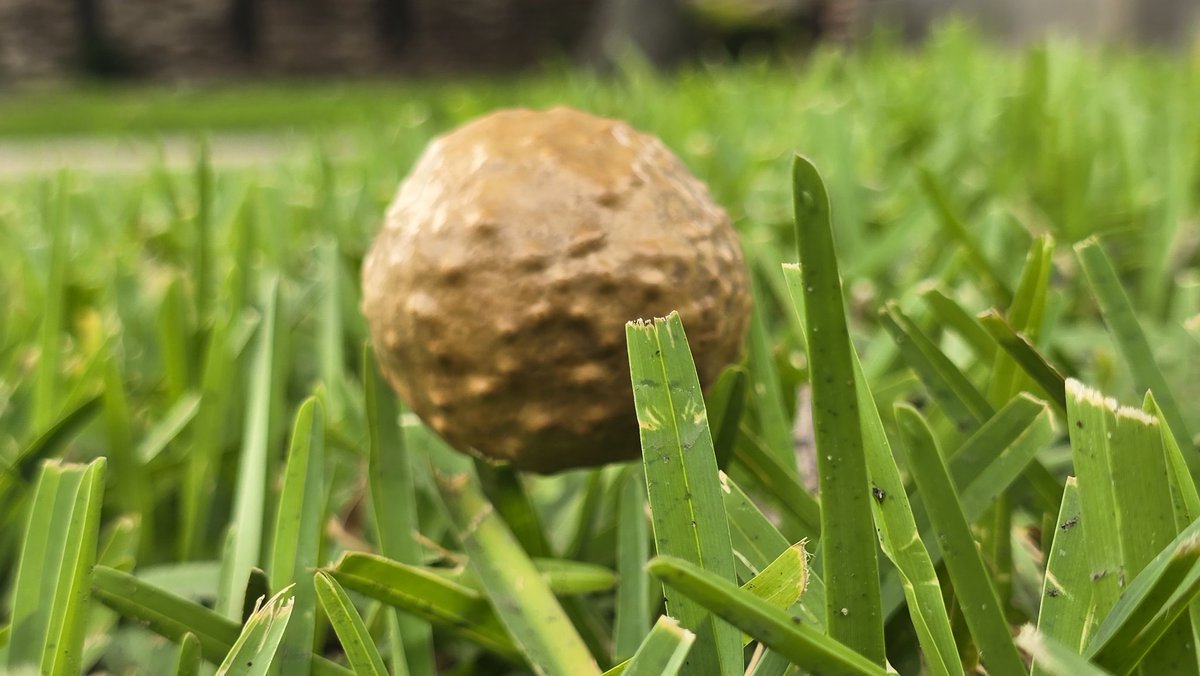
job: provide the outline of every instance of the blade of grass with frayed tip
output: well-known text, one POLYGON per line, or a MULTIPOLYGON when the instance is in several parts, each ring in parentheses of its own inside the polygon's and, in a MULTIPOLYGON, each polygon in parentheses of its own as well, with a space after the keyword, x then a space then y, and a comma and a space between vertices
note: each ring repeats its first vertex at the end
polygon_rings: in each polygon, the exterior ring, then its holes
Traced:
POLYGON ((980 361, 987 362, 994 359, 997 348, 996 342, 978 321, 965 310, 942 289, 935 285, 930 285, 921 292, 921 296, 938 322, 958 334, 972 350, 980 361))
POLYGON ((996 342, 1008 355, 1058 408, 1065 413, 1066 407, 1065 377, 1039 353, 1034 345, 1013 329, 995 309, 991 309, 979 315, 980 323, 996 342))
POLYGON ((337 635, 350 666, 358 676, 386 676, 387 672, 384 666, 383 661, 361 616, 342 587, 326 572, 318 571, 313 579, 317 597, 332 627, 337 635))
POLYGON ((1024 625, 1015 640, 1017 645, 1034 659, 1039 673, 1049 676, 1110 676, 1108 672, 1085 659, 1053 637, 1036 629, 1031 625, 1024 625))
MULTIPOLYGON (((909 612, 932 674, 962 674, 961 665, 932 557, 920 538, 912 505, 909 501, 884 425, 857 354, 851 344, 850 355, 857 379, 856 394, 860 411, 865 454, 871 481, 870 494, 878 539, 884 552, 896 567, 904 599, 908 602, 909 612)), ((802 274, 793 266, 784 266, 784 274, 790 291, 794 297, 802 297, 802 274)), ((900 603, 899 595, 888 605, 889 613, 900 603)))
POLYGON ((271 589, 282 589, 294 584, 294 615, 288 624, 276 663, 280 673, 306 676, 310 669, 315 628, 316 598, 308 583, 311 571, 318 567, 323 521, 323 496, 325 488, 324 411, 318 399, 309 396, 301 405, 296 415, 275 524, 269 571, 271 589))
MULTIPOLYGON (((125 617, 146 625, 150 630, 171 641, 180 641, 191 632, 199 642, 203 659, 218 665, 227 655, 238 638, 241 630, 239 624, 201 605, 126 573, 104 566, 96 566, 94 573, 92 590, 96 599, 125 617)), ((349 676, 352 672, 322 657, 314 656, 311 673, 315 676, 349 676)))
POLYGON ((613 659, 618 662, 628 659, 637 651, 651 630, 650 581, 644 567, 649 558, 650 539, 649 526, 646 510, 645 483, 641 466, 631 465, 623 470, 619 479, 618 530, 617 566, 618 580, 615 615, 613 659))
POLYGON ((262 596, 257 600, 255 608, 229 652, 217 670, 217 676, 265 676, 270 670, 294 611, 294 598, 290 594, 291 585, 263 603, 262 596))
POLYGON ((1110 260, 1096 239, 1091 238, 1076 244, 1075 251, 1098 303, 1105 321, 1138 388, 1154 392, 1161 409, 1181 449, 1186 449, 1184 456, 1194 477, 1200 475, 1200 454, 1195 452, 1191 431, 1182 412, 1153 356, 1153 352, 1137 319, 1132 303, 1123 288, 1110 260))
POLYGON ((377 600, 382 601, 459 635, 514 662, 523 661, 520 654, 486 598, 478 591, 447 579, 426 569, 397 562, 375 555, 348 551, 329 572, 343 586, 377 600))
POLYGON ((900 404, 896 406, 896 417, 909 458, 909 465, 929 512, 958 601, 975 642, 987 657, 989 670, 995 673, 1016 674, 1025 673, 1024 665, 1012 642, 1005 616, 987 567, 980 554, 946 466, 943 461, 932 432, 919 412, 911 406, 900 404))
POLYGON ((646 638, 639 647, 623 672, 628 676, 673 676, 679 672, 695 639, 695 634, 680 626, 675 619, 661 615, 646 638))
MULTIPOLYGON (((715 456, 698 379, 679 314, 673 312, 666 318, 628 323, 626 333, 634 395, 657 552, 689 560, 734 585, 736 574, 728 523, 722 502, 715 456)), ((672 588, 666 590, 667 613, 697 635, 697 643, 688 655, 683 671, 688 674, 741 674, 744 668, 739 632, 672 588)))
POLYGON ((268 439, 272 407, 274 352, 279 300, 279 279, 271 276, 264 284, 263 320, 258 330, 256 351, 250 373, 250 391, 248 395, 246 418, 239 461, 231 527, 232 545, 229 551, 227 586, 220 590, 218 605, 220 611, 232 619, 240 620, 244 601, 244 592, 251 569, 258 565, 261 550, 265 508, 266 476, 269 459, 268 439))
POLYGON ((812 394, 814 433, 821 494, 821 553, 826 586, 826 621, 830 636, 867 656, 870 661, 882 665, 885 659, 882 613, 871 496, 849 332, 830 218, 830 203, 824 182, 813 163, 798 155, 794 158, 792 172, 796 235, 801 268, 804 320, 812 394))
POLYGON ((106 461, 102 458, 87 465, 69 465, 51 461, 44 464, 37 480, 14 582, 11 612, 11 631, 7 667, 14 671, 29 667, 44 674, 73 676, 81 671, 94 565, 97 552, 106 461))
POLYGON ((676 588, 772 649, 786 656, 804 670, 814 674, 885 674, 883 668, 845 645, 798 622, 786 612, 736 587, 727 581, 686 561, 674 557, 660 556, 650 560, 649 571, 667 584, 676 588))
MULTIPOLYGON (((421 562, 422 551, 414 535, 418 529, 417 503, 414 470, 407 444, 400 426, 398 402, 391 390, 381 379, 370 346, 365 344, 362 355, 362 374, 364 403, 368 431, 369 505, 376 538, 383 556, 400 562, 414 565, 421 562)), ((393 645, 392 662, 403 660, 404 665, 392 663, 393 670, 402 675, 405 669, 414 676, 433 676, 436 672, 431 626, 412 614, 400 614, 392 608, 398 630, 391 638, 393 645)))
MULTIPOLYGON (((1087 525, 1082 518, 1081 506, 1075 477, 1068 477, 1063 500, 1055 525, 1056 531, 1047 563, 1038 618, 1037 632, 1065 646, 1077 656, 1082 653, 1099 622, 1093 603, 1089 565, 1084 533, 1087 525)), ((1054 672, 1036 661, 1032 671, 1033 676, 1054 672)))
POLYGON ((536 674, 600 674, 594 658, 561 606, 507 526, 484 496, 471 469, 446 474, 435 467, 434 478, 447 514, 459 540, 469 558, 469 565, 479 579, 500 620, 536 674))
POLYGON ((195 634, 188 632, 183 635, 179 642, 176 659, 175 676, 199 676, 202 662, 201 645, 195 634))

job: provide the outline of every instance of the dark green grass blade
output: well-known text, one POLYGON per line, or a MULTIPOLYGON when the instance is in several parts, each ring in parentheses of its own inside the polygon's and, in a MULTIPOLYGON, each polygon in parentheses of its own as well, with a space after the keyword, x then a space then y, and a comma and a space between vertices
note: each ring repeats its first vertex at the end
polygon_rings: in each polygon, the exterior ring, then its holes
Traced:
POLYGON ((711 389, 706 404, 709 417, 714 446, 714 451, 719 467, 725 467, 733 454, 745 406, 749 378, 745 369, 739 366, 726 368, 711 389))
POLYGON ((932 284, 921 292, 921 296, 939 323, 957 333, 970 347, 980 361, 989 362, 994 359, 997 348, 996 342, 978 321, 965 310, 941 288, 932 284))
POLYGON ((1065 377, 1039 353, 1029 341, 1014 330, 996 310, 992 309, 980 315, 979 321, 986 330, 1024 372, 1061 411, 1066 411, 1065 377))
POLYGON ((103 400, 102 395, 96 395, 85 399, 66 411, 46 429, 23 448, 15 460, 0 471, 0 498, 5 498, 8 491, 15 485, 32 479, 42 461, 59 454, 65 445, 88 423, 102 410, 103 400))
POLYGON ((932 434, 924 420, 913 407, 898 404, 896 414, 909 457, 910 467, 928 509, 959 604, 976 643, 987 657, 989 670, 995 673, 1012 674, 1024 673, 1025 668, 1013 645, 1005 617, 986 565, 980 555, 955 489, 932 434))
MULTIPOLYGON (((675 312, 667 318, 627 324, 626 331, 635 402, 639 424, 648 495, 652 515, 657 553, 682 557, 733 583, 736 578, 728 523, 721 498, 716 462, 704 404, 682 323, 675 312)), ((689 653, 683 670, 688 674, 735 674, 743 672, 743 660, 738 631, 684 596, 670 589, 666 590, 667 612, 697 636, 697 643, 689 653)))
POLYGON ((826 576, 826 620, 831 637, 862 653, 877 665, 884 662, 883 622, 870 488, 846 315, 830 219, 830 204, 824 183, 814 165, 797 155, 793 163, 793 191, 796 231, 804 293, 805 324, 812 391, 815 443, 820 477, 822 560, 826 576))
POLYGON ((769 647, 785 655, 807 672, 815 674, 885 674, 881 667, 832 638, 794 621, 789 614, 750 594, 739 590, 732 584, 688 562, 672 557, 660 556, 650 561, 650 572, 669 585, 679 589, 769 647))
POLYGON ((361 616, 342 587, 326 572, 318 571, 313 579, 317 597, 337 636, 349 663, 357 676, 386 676, 387 672, 384 666, 383 661, 361 616))

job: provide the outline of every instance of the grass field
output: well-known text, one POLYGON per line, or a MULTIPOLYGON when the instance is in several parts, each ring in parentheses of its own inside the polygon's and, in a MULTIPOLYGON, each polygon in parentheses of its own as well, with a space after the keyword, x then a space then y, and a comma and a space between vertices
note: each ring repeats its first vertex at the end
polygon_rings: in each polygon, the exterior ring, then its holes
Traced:
MULTIPOLYGON (((0 296, 0 671, 198 674, 203 660, 232 673, 361 673, 593 673, 638 656, 624 673, 725 673, 784 674, 797 663, 810 673, 879 673, 884 655, 900 673, 970 674, 982 658, 990 674, 1020 673, 1035 656, 1037 673, 1200 673, 1197 546, 1200 394, 1200 60, 1088 49, 1058 40, 1017 52, 992 49, 964 28, 945 28, 919 52, 880 41, 851 54, 819 52, 797 68, 755 62, 656 75, 634 66, 610 77, 564 71, 494 83, 245 85, 203 90, 101 89, 23 94, 0 101, 0 137, 196 135, 196 163, 186 172, 151 165, 135 175, 73 172, 8 180, 0 186, 0 296), (398 183, 432 136, 499 106, 559 104, 626 119, 672 147, 734 217, 755 283, 756 312, 744 359, 707 395, 709 447, 674 447, 680 460, 536 477, 463 461, 401 407, 374 374, 359 306, 360 262, 398 183), (208 162, 203 136, 250 130, 291 135, 285 156, 264 166, 229 168, 208 162), (795 404, 812 396, 818 478, 794 453, 795 404), (675 498, 716 519, 699 524, 659 519, 675 498), (659 489, 689 473, 706 478, 683 498, 659 489), (820 501, 807 484, 859 488, 861 492, 820 501), (662 621, 663 584, 683 610, 662 621), (747 634, 746 655, 721 652, 747 634)), ((694 376, 686 353, 649 357, 675 323, 629 329, 633 373, 687 384, 694 376)), ((641 415, 656 404, 636 393, 641 415)))

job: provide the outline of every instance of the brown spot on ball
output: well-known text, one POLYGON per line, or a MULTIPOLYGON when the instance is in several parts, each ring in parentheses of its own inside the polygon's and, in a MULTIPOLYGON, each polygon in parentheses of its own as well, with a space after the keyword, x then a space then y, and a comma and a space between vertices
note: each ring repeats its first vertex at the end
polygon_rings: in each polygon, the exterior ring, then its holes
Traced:
POLYGON ((724 367, 738 358, 749 315, 748 280, 736 234, 703 185, 659 141, 624 124, 564 108, 547 111, 507 110, 473 121, 430 144, 404 181, 363 266, 363 307, 384 374, 411 408, 457 448, 512 462, 517 468, 547 472, 638 457, 640 451, 625 347, 624 322, 680 311, 704 386, 724 367))

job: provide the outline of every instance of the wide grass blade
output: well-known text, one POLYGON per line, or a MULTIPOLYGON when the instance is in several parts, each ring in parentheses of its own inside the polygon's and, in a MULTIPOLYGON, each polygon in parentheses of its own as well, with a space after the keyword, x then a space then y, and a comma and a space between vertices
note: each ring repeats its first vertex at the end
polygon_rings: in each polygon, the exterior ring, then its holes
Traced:
MULTIPOLYGON (((1091 572, 1084 533, 1087 525, 1082 518, 1082 510, 1075 477, 1068 477, 1062 504, 1055 525, 1057 529, 1048 559, 1037 626, 1038 633, 1055 641, 1078 655, 1082 653, 1099 622, 1093 605, 1091 572)), ((1036 661, 1031 674, 1054 673, 1051 669, 1036 661)))
POLYGON ((673 676, 679 672, 683 665, 685 658, 695 639, 695 634, 680 626, 675 619, 665 616, 661 616, 633 656, 623 673, 629 676, 673 676))
POLYGON ((916 409, 902 404, 896 406, 896 416, 909 457, 909 465, 929 512, 955 592, 956 598, 973 637, 987 660, 989 670, 995 673, 1018 674, 1025 672, 1024 664, 1014 648, 1008 626, 988 569, 979 552, 947 468, 943 461, 932 432, 916 409))
POLYGON ((290 586, 263 603, 262 596, 257 599, 254 610, 231 649, 217 671, 217 676, 264 676, 269 672, 292 615, 295 600, 290 595, 290 586))
POLYGON ((830 219, 830 205, 824 182, 816 168, 806 158, 795 156, 792 174, 796 232, 803 286, 805 328, 812 393, 814 430, 821 498, 821 554, 826 586, 826 622, 831 636, 863 654, 875 664, 884 664, 883 622, 874 529, 871 511, 871 487, 867 468, 852 352, 830 219))
POLYGON ((749 593, 738 589, 727 581, 691 563, 674 557, 659 556, 651 560, 648 570, 665 583, 679 590, 769 647, 786 656, 805 671, 815 674, 885 674, 883 668, 832 638, 795 621, 788 613, 749 593))
MULTIPOLYGON (((702 394, 679 314, 673 312, 665 319, 627 324, 626 331, 632 379, 657 553, 685 558, 734 585, 736 576, 728 523, 721 498, 717 467, 702 394)), ((668 613, 697 635, 697 643, 686 659, 685 674, 741 674, 744 668, 738 632, 682 594, 668 588, 666 595, 668 613)))
POLYGON ((618 578, 615 617, 613 659, 618 662, 628 659, 639 649, 651 629, 650 581, 644 569, 649 557, 650 536, 645 494, 645 481, 640 467, 633 465, 624 469, 619 479, 617 572, 618 578))
POLYGON ((387 672, 382 659, 361 616, 342 587, 326 572, 318 571, 313 580, 318 598, 332 627, 337 635, 350 666, 358 676, 386 676, 387 672))
POLYGON ((15 579, 11 610, 11 631, 7 667, 14 671, 32 667, 44 674, 73 676, 81 672, 91 592, 91 583, 97 552, 106 460, 99 459, 85 466, 49 462, 43 466, 30 507, 30 514, 15 579))
POLYGON ((324 412, 318 399, 311 397, 302 403, 297 413, 280 496, 269 569, 271 589, 281 589, 295 584, 293 595, 294 607, 276 662, 279 671, 287 675, 308 676, 311 662, 311 647, 314 639, 316 599, 307 581, 319 564, 325 485, 324 412))
POLYGON ((458 539, 469 557, 469 566, 479 578, 497 614, 536 674, 600 674, 596 662, 559 603, 509 529, 482 494, 476 479, 470 470, 447 474, 435 468, 435 481, 458 539))

